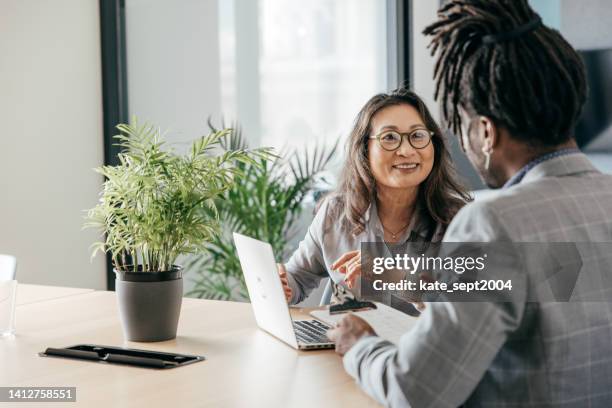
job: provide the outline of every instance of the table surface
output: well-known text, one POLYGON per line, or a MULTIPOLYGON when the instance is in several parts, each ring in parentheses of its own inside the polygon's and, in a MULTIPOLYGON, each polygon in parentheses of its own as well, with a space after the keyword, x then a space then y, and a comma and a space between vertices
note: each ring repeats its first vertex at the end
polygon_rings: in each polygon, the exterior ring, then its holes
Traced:
POLYGON ((16 301, 16 305, 21 305, 54 299, 69 296, 77 295, 94 292, 94 289, 64 287, 26 284, 22 284, 18 283, 17 288, 16 301))
MULTIPOLYGON (((170 341, 151 343, 124 342, 120 325, 115 293, 102 291, 64 292, 49 287, 48 299, 20 304, 16 309, 16 336, 0 340, 0 386, 75 386, 77 403, 53 403, 53 406, 120 407, 185 407, 196 406, 233 407, 333 407, 343 406, 364 407, 379 406, 364 393, 344 371, 341 358, 331 350, 297 351, 257 328, 250 304, 184 298, 177 338, 170 341), (65 347, 83 343, 118 346, 189 354, 204 355, 207 360, 167 371, 65 359, 40 357, 36 354, 50 347, 65 347)), ((20 285, 21 299, 40 299, 41 288, 30 285, 20 285)), ((16 403, 18 407, 37 406, 32 403, 16 403)), ((296 315, 304 315, 306 310, 293 310, 296 315)))

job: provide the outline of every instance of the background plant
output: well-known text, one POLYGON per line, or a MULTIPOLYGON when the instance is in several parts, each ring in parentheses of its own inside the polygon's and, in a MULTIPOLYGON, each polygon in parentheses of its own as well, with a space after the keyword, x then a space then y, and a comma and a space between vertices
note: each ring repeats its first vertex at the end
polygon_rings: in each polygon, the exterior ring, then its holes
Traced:
POLYGON ((257 168, 260 160, 265 160, 270 153, 269 149, 231 149, 221 148, 223 141, 232 134, 230 129, 216 130, 193 142, 189 153, 180 156, 170 149, 164 149, 164 141, 159 129, 149 124, 139 125, 135 120, 133 124, 121 124, 116 127, 121 133, 115 137, 124 150, 119 155, 119 166, 104 166, 95 170, 106 178, 98 205, 88 211, 86 226, 97 228, 106 235, 105 240, 94 244, 92 257, 99 251, 111 253, 114 266, 118 271, 170 271, 178 255, 196 253, 205 250, 208 242, 215 240, 219 230, 217 204, 221 202, 220 198, 244 175, 240 170, 246 166, 257 168))
MULTIPOLYGON (((321 180, 321 174, 329 164, 336 150, 336 146, 327 149, 317 146, 314 150, 287 154, 285 160, 281 157, 261 157, 255 162, 243 162, 237 165, 244 177, 224 192, 223 197, 218 200, 216 206, 222 226, 222 232, 206 244, 207 252, 190 257, 185 263, 185 270, 196 275, 194 288, 186 295, 204 298, 230 300, 246 300, 248 297, 239 261, 235 249, 232 234, 235 231, 270 243, 279 263, 288 256, 288 244, 297 230, 295 225, 302 212, 304 201, 316 182, 321 180)), ((224 147, 230 151, 247 149, 246 143, 239 130, 235 130, 224 147)), ((214 125, 208 124, 215 131, 214 125)))

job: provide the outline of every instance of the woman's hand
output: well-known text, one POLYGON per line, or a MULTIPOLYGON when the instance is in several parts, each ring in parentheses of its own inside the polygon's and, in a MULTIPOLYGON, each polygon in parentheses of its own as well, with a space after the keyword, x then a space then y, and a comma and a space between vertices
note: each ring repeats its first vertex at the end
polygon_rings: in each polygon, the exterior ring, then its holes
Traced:
POLYGON ((331 265, 332 270, 336 270, 341 273, 345 275, 345 281, 349 288, 354 288, 356 279, 361 275, 361 252, 358 250, 347 252, 343 255, 331 265))
MULTIPOLYGON (((341 273, 345 274, 345 281, 349 288, 354 288, 357 277, 361 276, 361 252, 358 250, 347 252, 344 254, 331 265, 332 270, 336 270, 341 273)), ((425 308, 425 304, 421 301, 412 302, 421 313, 425 308)), ((435 280, 426 274, 421 274, 420 278, 428 282, 434 282, 435 280)))
POLYGON ((281 281, 287 302, 289 303, 292 297, 292 290, 290 286, 289 286, 287 274, 286 270, 284 266, 284 265, 279 263, 278 265, 277 263, 278 268, 278 272, 281 279, 281 281))

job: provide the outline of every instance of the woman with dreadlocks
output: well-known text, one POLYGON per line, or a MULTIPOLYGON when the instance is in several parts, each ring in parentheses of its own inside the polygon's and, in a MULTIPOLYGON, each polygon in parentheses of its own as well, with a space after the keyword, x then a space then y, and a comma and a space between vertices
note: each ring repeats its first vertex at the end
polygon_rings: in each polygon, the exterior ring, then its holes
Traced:
POLYGON ((397 346, 379 338, 365 321, 350 314, 327 335, 336 343, 336 351, 344 356, 344 366, 366 392, 384 405, 422 407, 486 406, 541 407, 573 406, 612 407, 612 301, 612 259, 609 255, 612 238, 612 176, 601 174, 578 149, 572 134, 587 94, 583 63, 577 53, 557 31, 545 26, 526 0, 450 0, 439 10, 438 19, 423 32, 431 38, 432 53, 436 55, 435 78, 444 120, 460 138, 463 149, 488 185, 502 188, 496 195, 465 205, 449 225, 442 241, 454 243, 455 253, 470 252, 474 243, 497 243, 489 253, 484 277, 511 280, 512 289, 500 292, 481 292, 479 301, 430 302, 411 331, 404 334, 397 346), (497 257, 511 242, 525 243, 518 255, 497 257), (596 246, 588 241, 608 243, 596 246))

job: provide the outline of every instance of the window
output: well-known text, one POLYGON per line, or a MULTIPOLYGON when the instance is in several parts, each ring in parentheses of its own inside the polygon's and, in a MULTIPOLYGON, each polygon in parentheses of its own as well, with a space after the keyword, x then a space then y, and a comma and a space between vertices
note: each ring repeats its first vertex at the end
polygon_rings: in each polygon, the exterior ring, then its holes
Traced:
POLYGON ((223 117, 227 123, 237 119, 252 146, 263 145, 278 148, 312 146, 313 141, 330 145, 347 134, 360 107, 375 93, 387 90, 392 82, 387 77, 387 15, 386 2, 378 0, 312 0, 306 1, 268 0, 205 0, 201 1, 143 0, 126 0, 126 25, 129 114, 157 124, 168 131, 168 139, 180 146, 207 131, 206 120, 210 115, 217 124, 223 117))

